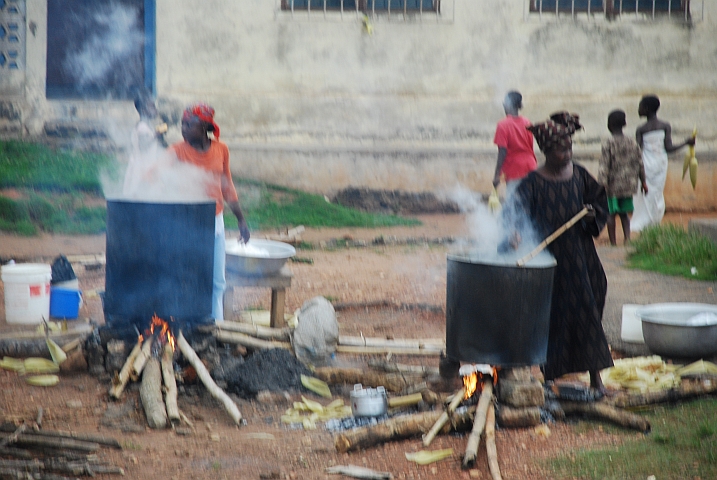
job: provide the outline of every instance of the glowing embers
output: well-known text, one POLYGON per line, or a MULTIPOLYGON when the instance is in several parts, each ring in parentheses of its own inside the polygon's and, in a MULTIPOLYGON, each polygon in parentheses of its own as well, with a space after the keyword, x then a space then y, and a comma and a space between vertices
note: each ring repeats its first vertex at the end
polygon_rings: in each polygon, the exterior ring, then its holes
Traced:
POLYGON ((480 393, 483 387, 483 383, 487 381, 491 376, 494 386, 497 382, 498 376, 498 368, 485 364, 468 364, 460 367, 459 374, 462 377, 464 386, 464 400, 471 398, 476 392, 480 393))

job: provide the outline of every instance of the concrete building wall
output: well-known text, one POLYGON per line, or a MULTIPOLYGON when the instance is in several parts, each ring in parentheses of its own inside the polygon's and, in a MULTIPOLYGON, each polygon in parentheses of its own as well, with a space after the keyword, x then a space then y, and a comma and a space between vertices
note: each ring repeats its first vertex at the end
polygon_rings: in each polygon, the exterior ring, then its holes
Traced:
MULTIPOLYGON (((546 14, 541 18, 527 12, 527 0, 443 0, 441 15, 428 12, 422 16, 380 15, 369 18, 371 34, 355 12, 281 12, 279 0, 156 0, 156 81, 159 100, 176 109, 191 101, 207 101, 215 106, 223 140, 231 146, 234 172, 259 180, 326 193, 348 186, 440 191, 460 184, 474 190, 488 192, 496 155, 492 140, 495 124, 503 115, 501 101, 507 90, 518 89, 524 94, 524 115, 536 122, 561 109, 579 113, 586 129, 575 137, 575 155, 592 170, 601 140, 607 136, 606 117, 614 107, 626 110, 630 136, 639 123, 637 104, 642 94, 655 93, 663 100, 660 116, 672 123, 675 140, 683 139, 697 124, 699 131, 697 154, 701 161, 700 182, 696 193, 681 178, 681 154, 676 154, 666 189, 668 207, 701 210, 717 208, 713 163, 717 152, 717 2, 692 0, 693 22, 628 16, 609 22, 601 15, 574 19, 546 14)), ((25 81, 12 81, 13 90, 0 81, 0 100, 17 97, 17 86, 25 84, 20 106, 24 135, 40 135, 47 123, 64 119, 107 122, 118 139, 137 118, 131 102, 46 101, 44 95, 46 0, 18 0, 27 4, 26 26, 36 25, 27 39, 25 81)), ((179 139, 178 128, 170 130, 170 139, 179 139)))

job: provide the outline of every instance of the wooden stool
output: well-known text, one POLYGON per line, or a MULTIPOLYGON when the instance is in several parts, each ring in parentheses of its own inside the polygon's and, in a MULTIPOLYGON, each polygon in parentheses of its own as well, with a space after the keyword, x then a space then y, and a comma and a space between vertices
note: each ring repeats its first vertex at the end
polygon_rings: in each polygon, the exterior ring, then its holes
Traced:
POLYGON ((262 287, 271 288, 270 326, 273 328, 282 328, 286 325, 284 316, 286 288, 290 288, 293 274, 286 265, 279 272, 271 276, 247 276, 231 270, 226 270, 226 277, 227 287, 223 296, 224 306, 224 318, 229 320, 232 315, 232 309, 234 298, 234 287, 262 287))

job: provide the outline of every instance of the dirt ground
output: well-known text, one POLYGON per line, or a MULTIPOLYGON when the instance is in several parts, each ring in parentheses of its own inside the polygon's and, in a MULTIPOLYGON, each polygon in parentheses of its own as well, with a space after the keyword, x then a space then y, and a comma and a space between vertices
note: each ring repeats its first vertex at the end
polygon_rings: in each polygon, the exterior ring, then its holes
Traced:
MULTIPOLYGON (((265 402, 236 399, 248 425, 236 428, 224 410, 202 388, 187 388, 180 392, 179 405, 195 425, 193 431, 149 430, 137 405, 138 389, 133 383, 120 403, 109 402, 109 377, 94 377, 85 372, 63 374, 59 386, 45 389, 26 385, 17 374, 0 369, 0 419, 30 422, 42 407, 45 429, 101 434, 120 440, 123 450, 101 450, 101 457, 124 468, 131 479, 246 479, 269 478, 310 479, 339 478, 325 473, 327 466, 351 464, 389 472, 399 479, 422 479, 490 478, 484 448, 480 452, 475 471, 467 472, 459 469, 466 441, 465 435, 439 435, 428 449, 454 449, 451 458, 423 467, 405 459, 405 453, 424 449, 419 438, 396 442, 356 453, 337 454, 334 447, 334 434, 321 428, 310 432, 282 426, 280 416, 300 397, 299 393, 265 402), (121 427, 107 419, 122 414, 133 428, 121 427)), ((420 305, 417 309, 367 308, 338 311, 341 334, 406 338, 445 338, 446 253, 451 246, 432 242, 404 243, 356 248, 323 249, 321 243, 336 239, 372 240, 381 236, 387 239, 462 237, 467 233, 463 215, 421 215, 424 226, 374 229, 308 229, 302 237, 319 248, 299 251, 296 256, 313 261, 289 263, 294 276, 286 300, 286 312, 293 312, 305 301, 320 294, 335 303, 367 303, 385 301, 395 304, 420 305)), ((608 276, 609 290, 604 322, 606 334, 616 356, 647 354, 643 345, 626 344, 620 340, 621 304, 684 301, 716 303, 714 282, 698 282, 625 269, 625 247, 609 247, 605 233, 598 240, 598 249, 608 276)), ((549 436, 539 435, 532 429, 500 429, 495 434, 503 479, 550 479, 541 466, 540 460, 585 447, 614 446, 642 434, 626 431, 607 433, 598 423, 551 423, 549 436)), ((56 255, 104 254, 105 236, 74 237, 48 236, 29 239, 0 234, 0 260, 51 262, 56 255)), ((97 292, 104 288, 104 268, 75 266, 86 299, 79 316, 103 324, 101 303, 97 292)), ((266 289, 236 289, 233 309, 237 316, 242 309, 269 308, 270 296, 266 289)), ((398 362, 438 366, 437 357, 402 358, 398 362)), ((342 364, 365 366, 368 356, 340 356, 342 364)), ((5 323, 4 304, 0 311, 0 331, 19 329, 5 323)), ((669 215, 666 221, 686 224, 688 215, 669 215)), ((348 401, 348 389, 334 392, 348 401)), ((272 232, 254 232, 256 237, 272 232)))

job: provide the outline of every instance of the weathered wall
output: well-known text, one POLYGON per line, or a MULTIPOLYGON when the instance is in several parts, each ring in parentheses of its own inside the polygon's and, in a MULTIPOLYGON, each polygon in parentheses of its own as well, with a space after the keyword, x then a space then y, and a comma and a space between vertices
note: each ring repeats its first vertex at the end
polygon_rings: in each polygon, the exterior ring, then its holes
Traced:
MULTIPOLYGON (((602 18, 557 21, 547 14, 542 21, 525 14, 525 1, 483 0, 444 0, 442 16, 373 18, 371 36, 354 14, 280 12, 278 0, 204 0, 200 15, 194 0, 157 0, 157 87, 159 98, 184 103, 203 99, 215 105, 223 139, 232 147, 234 171, 252 178, 327 193, 348 185, 412 190, 453 188, 458 183, 475 190, 489 190, 496 148, 491 143, 495 124, 503 115, 501 101, 507 89, 518 89, 524 94, 524 115, 536 121, 561 108, 579 113, 586 129, 574 138, 576 155, 590 159, 599 154, 599 142, 608 135, 605 125, 608 112, 616 107, 626 110, 630 135, 638 124, 637 104, 642 94, 657 93, 664 102, 659 114, 671 122, 676 140, 688 135, 696 123, 699 129, 697 152, 703 177, 696 195, 672 174, 666 190, 670 207, 708 209, 717 207, 712 162, 717 153, 717 4, 708 0, 692 25, 672 20, 637 20, 629 16, 609 23, 602 18)), ((28 36, 25 94, 21 108, 27 133, 39 134, 47 121, 69 118, 80 120, 110 119, 118 135, 137 118, 130 102, 48 102, 44 100, 45 0, 27 0, 27 23, 35 22, 38 31, 28 36)))

